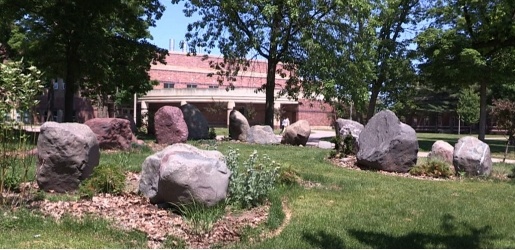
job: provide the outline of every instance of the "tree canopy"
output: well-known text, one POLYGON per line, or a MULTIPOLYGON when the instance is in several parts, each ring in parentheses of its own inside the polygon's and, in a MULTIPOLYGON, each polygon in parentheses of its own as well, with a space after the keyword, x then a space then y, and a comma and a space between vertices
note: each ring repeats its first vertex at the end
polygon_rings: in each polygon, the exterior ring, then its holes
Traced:
POLYGON ((118 89, 118 97, 127 98, 135 93, 142 94, 153 88, 148 73, 151 62, 163 61, 166 51, 148 43, 147 39, 151 37, 148 28, 155 25, 155 21, 161 17, 164 8, 158 0, 132 0, 124 1, 76 0, 69 1, 57 0, 38 0, 32 1, 0 0, 0 31, 2 35, 0 43, 5 55, 14 58, 23 57, 45 72, 47 78, 63 78, 66 83, 64 121, 72 121, 74 113, 73 99, 78 90, 89 96, 100 96, 105 102, 109 97, 114 98, 118 89), (126 93, 125 97, 119 94, 126 93))

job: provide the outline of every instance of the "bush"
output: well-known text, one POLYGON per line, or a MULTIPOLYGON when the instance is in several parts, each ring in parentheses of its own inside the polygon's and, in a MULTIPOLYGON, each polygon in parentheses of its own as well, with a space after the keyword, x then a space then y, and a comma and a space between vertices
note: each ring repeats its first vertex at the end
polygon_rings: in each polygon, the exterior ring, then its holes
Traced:
POLYGON ((298 175, 298 173, 290 166, 289 166, 285 168, 280 168, 279 172, 279 176, 277 182, 282 185, 297 185, 300 178, 298 175))
POLYGON ((345 136, 347 137, 342 138, 342 137, 337 135, 337 136, 332 139, 331 142, 335 144, 335 148, 330 154, 330 158, 340 158, 345 157, 349 155, 355 155, 357 152, 357 148, 355 148, 354 143, 354 138, 350 135, 345 136))
POLYGON ((217 134, 216 133, 215 128, 211 127, 209 130, 208 138, 211 139, 216 139, 217 134))
POLYGON ((412 175, 419 176, 424 176, 438 178, 448 178, 454 175, 450 164, 442 160, 438 159, 428 159, 427 162, 417 165, 410 169, 409 173, 412 175))
POLYGON ((173 204, 171 205, 176 208, 189 224, 191 232, 194 234, 204 234, 210 231, 213 227, 217 220, 221 218, 225 212, 225 202, 220 202, 214 206, 208 207, 202 203, 196 202, 193 198, 193 202, 189 204, 181 204, 177 205, 173 204))
POLYGON ((102 164, 94 168, 93 174, 87 179, 81 183, 79 190, 81 196, 90 198, 94 195, 98 193, 104 193, 119 194, 123 192, 125 185, 125 175, 121 165, 117 164, 102 164))
POLYGON ((242 208, 248 208, 257 206, 263 203, 266 199, 270 191, 275 188, 276 181, 279 176, 279 164, 272 160, 266 155, 259 159, 256 151, 248 157, 249 158, 240 165, 239 158, 240 155, 238 151, 231 148, 226 156, 227 164, 232 173, 230 179, 229 188, 228 203, 236 205, 242 208))

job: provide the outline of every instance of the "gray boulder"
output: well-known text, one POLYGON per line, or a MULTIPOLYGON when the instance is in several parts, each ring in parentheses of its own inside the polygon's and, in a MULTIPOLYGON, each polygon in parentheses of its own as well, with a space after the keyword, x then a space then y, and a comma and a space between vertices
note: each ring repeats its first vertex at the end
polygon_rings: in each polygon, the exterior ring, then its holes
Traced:
POLYGON ((359 136, 362 131, 364 127, 361 123, 351 120, 340 118, 336 120, 335 124, 335 128, 336 132, 340 137, 343 141, 347 136, 351 136, 352 138, 353 150, 356 154, 359 150, 359 136))
POLYGON ((472 176, 479 176, 483 175, 486 176, 490 174, 492 169, 492 162, 490 150, 489 145, 481 141, 475 137, 470 136, 466 136, 459 139, 454 148, 453 159, 453 164, 457 172, 464 172, 472 176))
POLYGON ((188 128, 185 122, 182 111, 178 108, 173 106, 163 106, 155 113, 154 120, 155 132, 157 143, 162 144, 168 144, 183 143, 187 141, 188 137, 188 128))
POLYGON ((41 126, 37 144, 37 155, 38 159, 36 173, 36 177, 38 185, 42 190, 49 191, 53 191, 61 193, 73 191, 77 189, 81 181, 89 177, 93 171, 94 167, 98 165, 100 156, 98 139, 96 135, 87 125, 76 123, 66 123, 46 122, 41 126))
POLYGON ((87 120, 84 124, 90 127, 91 130, 96 134, 99 145, 101 149, 119 149, 126 150, 130 149, 133 141, 136 142, 136 139, 132 132, 130 123, 128 120, 120 118, 96 118, 87 120))
POLYGON ((248 121, 245 116, 238 111, 233 109, 230 113, 229 118, 229 137, 234 140, 247 141, 247 136, 250 129, 250 127, 248 121))
POLYGON ((300 120, 286 127, 282 137, 281 144, 298 145, 306 146, 308 140, 311 133, 311 129, 308 121, 304 120, 300 120))
POLYGON ((184 105, 180 106, 180 110, 182 111, 184 118, 186 124, 188 129, 188 139, 193 140, 205 139, 209 139, 209 125, 207 120, 197 107, 189 103, 184 105))
POLYGON ((362 131, 359 137, 359 150, 357 154, 357 164, 362 167, 394 172, 405 173, 416 164, 418 149, 419 148, 415 130, 408 125, 401 123, 395 114, 387 109, 378 113, 371 118, 362 131))
POLYGON ((269 126, 267 125, 263 126, 259 125, 255 125, 255 126, 250 127, 247 137, 247 142, 251 143, 262 144, 277 144, 281 141, 275 136, 273 129, 269 126))
POLYGON ((216 151, 201 150, 191 145, 178 143, 167 147, 161 151, 154 154, 146 158, 142 165, 142 170, 139 185, 139 189, 142 194, 150 199, 151 202, 155 204, 169 203, 176 204, 187 204, 193 201, 210 206, 214 205, 220 201, 226 198, 230 175, 230 171, 226 165, 224 156, 220 152, 216 151))

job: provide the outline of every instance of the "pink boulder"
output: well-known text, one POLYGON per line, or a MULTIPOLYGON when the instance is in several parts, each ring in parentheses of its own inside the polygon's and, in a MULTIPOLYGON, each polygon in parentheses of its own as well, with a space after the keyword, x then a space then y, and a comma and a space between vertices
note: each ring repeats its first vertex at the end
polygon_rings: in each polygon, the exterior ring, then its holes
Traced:
POLYGON ((130 149, 132 142, 135 138, 132 132, 130 123, 128 120, 120 118, 95 118, 89 120, 85 122, 85 125, 89 126, 96 135, 101 149, 120 149, 125 150, 130 149))
POLYGON ((188 135, 188 128, 186 123, 184 119, 182 111, 178 107, 170 106, 163 106, 155 113, 154 120, 155 132, 157 143, 162 144, 168 144, 183 143, 187 141, 188 135))

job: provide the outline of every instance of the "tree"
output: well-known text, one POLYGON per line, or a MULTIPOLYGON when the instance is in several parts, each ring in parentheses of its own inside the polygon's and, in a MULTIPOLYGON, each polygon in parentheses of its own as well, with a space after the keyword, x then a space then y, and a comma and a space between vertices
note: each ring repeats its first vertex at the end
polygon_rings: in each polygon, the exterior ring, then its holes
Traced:
POLYGON ((407 95, 416 83, 416 76, 414 67, 411 61, 415 55, 409 46, 411 39, 406 35, 410 25, 415 22, 421 7, 418 0, 377 0, 373 1, 348 1, 341 7, 330 13, 330 17, 320 23, 316 29, 308 31, 308 37, 304 43, 308 56, 299 63, 299 69, 295 72, 303 79, 310 79, 301 88, 309 95, 323 95, 328 102, 338 102, 353 103, 359 111, 365 111, 369 120, 376 112, 378 98, 386 107, 391 108, 397 103, 402 103, 407 106, 410 99, 407 95))
POLYGON ((501 100, 494 100, 491 112, 497 123, 498 128, 506 130, 507 139, 505 151, 503 161, 504 163, 508 153, 509 145, 515 143, 515 102, 513 101, 499 99, 501 100))
POLYGON ((78 0, 67 1, 61 0, 41 0, 31 1, 1 0, 0 5, 0 16, 5 16, 0 25, 8 26, 9 36, 7 47, 43 70, 49 78, 62 77, 66 83, 64 121, 72 121, 74 113, 73 103, 74 95, 80 90, 84 90, 87 95, 99 95, 104 99, 115 96, 117 88, 130 96, 134 93, 144 93, 153 87, 147 74, 151 62, 163 61, 166 51, 148 43, 146 39, 151 37, 147 28, 155 25, 155 20, 160 18, 164 8, 158 0, 103 1, 99 0, 82 1, 78 0))
POLYGON ((446 0, 448 1, 436 1, 433 7, 428 12, 434 21, 417 39, 419 48, 423 55, 423 62, 420 67, 423 76, 437 86, 448 85, 468 86, 474 84, 479 84, 480 100, 479 139, 484 141, 486 129, 487 86, 515 81, 515 72, 512 65, 515 59, 513 52, 515 45, 515 4, 510 1, 493 1, 446 0))
MULTIPOLYGON (((265 124, 273 127, 274 115, 274 91, 276 87, 275 78, 277 72, 286 78, 295 68, 296 61, 304 56, 301 45, 304 33, 309 30, 316 29, 316 24, 327 16, 336 5, 336 1, 326 0, 314 0, 310 1, 294 0, 270 0, 266 1, 260 0, 239 1, 233 0, 209 0, 207 1, 186 1, 184 10, 185 14, 189 17, 196 13, 200 15, 201 20, 189 24, 186 39, 190 53, 196 54, 199 46, 209 53, 217 45, 224 57, 224 62, 211 64, 218 72, 219 80, 230 85, 239 71, 245 70, 249 65, 249 58, 261 57, 267 59, 267 81, 257 90, 266 92, 265 124)), ((177 4, 180 0, 173 0, 177 4)))
POLYGON ((475 124, 479 121, 480 112, 480 108, 479 101, 480 103, 480 98, 472 87, 464 89, 460 92, 458 99, 458 103, 456 111, 461 119, 462 120, 470 125, 475 124))

